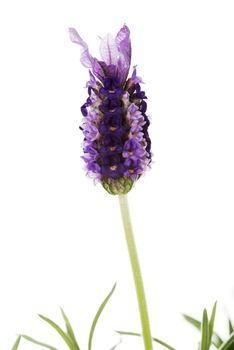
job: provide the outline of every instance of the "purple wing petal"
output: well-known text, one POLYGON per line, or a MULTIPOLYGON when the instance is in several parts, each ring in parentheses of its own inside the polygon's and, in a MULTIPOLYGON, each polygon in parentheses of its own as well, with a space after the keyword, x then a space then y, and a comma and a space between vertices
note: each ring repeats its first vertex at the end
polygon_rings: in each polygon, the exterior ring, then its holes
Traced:
POLYGON ((105 77, 105 73, 102 66, 100 61, 99 61, 95 58, 93 61, 93 72, 96 77, 102 81, 103 81, 105 77))
POLYGON ((121 81, 127 80, 126 79, 129 71, 131 60, 131 49, 130 32, 129 28, 125 25, 124 25, 117 34, 115 41, 119 52, 118 69, 119 77, 121 81))
POLYGON ((137 68, 136 64, 133 68, 133 72, 131 77, 132 81, 136 84, 142 83, 142 78, 138 76, 137 75, 136 66, 137 68))
POLYGON ((104 80, 107 75, 111 75, 115 76, 119 78, 120 83, 124 83, 128 75, 130 65, 131 57, 131 51, 130 32, 127 26, 125 24, 120 30, 117 35, 115 39, 109 34, 102 40, 100 46, 100 50, 103 61, 99 61, 90 54, 87 43, 83 41, 83 40, 78 33, 75 28, 69 28, 69 32, 71 41, 81 46, 81 56, 80 60, 83 65, 88 68, 92 68, 92 71, 95 76, 102 81, 104 80))
POLYGON ((130 36, 130 32, 129 28, 125 25, 124 25, 117 34, 116 38, 115 39, 116 44, 119 50, 123 55, 126 62, 127 63, 130 65, 131 57, 131 45, 130 36))
POLYGON ((88 68, 92 68, 94 63, 94 58, 90 55, 89 51, 88 46, 83 40, 78 33, 75 28, 69 28, 69 32, 71 41, 81 46, 82 50, 81 56, 80 60, 83 65, 88 68))
POLYGON ((118 60, 119 56, 119 53, 116 42, 111 34, 107 34, 101 41, 100 46, 100 50, 101 56, 104 62, 108 65, 117 65, 118 60))
POLYGON ((88 46, 83 40, 78 33, 75 28, 69 28, 69 32, 71 41, 81 46, 82 49, 81 56, 80 60, 83 65, 88 68, 92 68, 92 71, 97 78, 98 76, 98 79, 103 80, 105 76, 105 75, 101 66, 98 60, 90 55, 89 51, 88 46))

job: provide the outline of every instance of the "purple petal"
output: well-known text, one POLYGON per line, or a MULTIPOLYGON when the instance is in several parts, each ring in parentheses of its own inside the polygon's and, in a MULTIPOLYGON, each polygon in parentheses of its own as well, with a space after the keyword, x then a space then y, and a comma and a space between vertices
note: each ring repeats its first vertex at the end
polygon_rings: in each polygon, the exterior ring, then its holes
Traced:
POLYGON ((120 30, 117 35, 115 39, 116 44, 119 51, 118 69, 119 77, 120 81, 122 82, 126 80, 129 71, 131 60, 131 50, 130 31, 129 29, 125 24, 120 30))
POLYGON ((100 44, 100 50, 101 56, 104 62, 108 65, 117 65, 119 54, 117 44, 112 35, 111 34, 107 34, 102 40, 100 44))
POLYGON ((102 40, 100 46, 100 50, 103 61, 99 61, 90 54, 87 43, 83 41, 83 40, 78 33, 75 28, 69 28, 69 32, 71 41, 81 46, 82 50, 81 55, 81 62, 84 66, 88 68, 92 68, 92 71, 95 76, 102 81, 104 80, 106 76, 113 76, 119 79, 120 84, 124 83, 128 75, 130 65, 131 57, 131 51, 130 32, 127 26, 125 24, 120 30, 114 40, 111 34, 106 35, 102 40))
POLYGON ((80 60, 83 65, 88 68, 92 68, 94 63, 94 58, 90 55, 89 51, 88 46, 83 40, 78 33, 75 28, 69 28, 69 32, 71 41, 81 46, 82 47, 82 51, 80 60))
POLYGON ((125 25, 124 25, 117 34, 115 41, 119 51, 123 54, 126 62, 130 65, 131 57, 131 45, 130 36, 130 32, 129 28, 125 25))
POLYGON ((89 51, 87 43, 83 41, 83 40, 78 33, 75 28, 69 28, 69 32, 71 41, 81 46, 82 49, 81 56, 80 60, 83 65, 88 68, 92 68, 92 70, 95 76, 102 80, 104 79, 105 75, 101 66, 99 62, 96 58, 92 57, 89 51))
POLYGON ((93 61, 93 72, 96 77, 102 81, 103 81, 105 77, 105 73, 99 61, 95 58, 93 61))
POLYGON ((132 78, 131 76, 132 81, 136 84, 142 83, 142 78, 138 76, 137 77, 136 67, 138 66, 134 66, 133 69, 132 78))
POLYGON ((89 69, 90 80, 86 83, 86 87, 90 88, 91 87, 96 87, 96 81, 95 77, 89 69))
POLYGON ((133 114, 139 110, 139 109, 133 102, 128 108, 128 112, 131 114, 133 114))

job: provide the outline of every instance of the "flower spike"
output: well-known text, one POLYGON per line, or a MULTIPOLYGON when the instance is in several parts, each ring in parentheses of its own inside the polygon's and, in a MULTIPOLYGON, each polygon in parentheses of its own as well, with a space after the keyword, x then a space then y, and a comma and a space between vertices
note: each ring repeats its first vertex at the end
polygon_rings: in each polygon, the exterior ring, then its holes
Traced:
POLYGON ((131 61, 131 49, 130 32, 128 27, 125 24, 119 31, 115 38, 109 33, 101 40, 100 47, 100 53, 103 60, 98 60, 90 54, 88 46, 73 27, 69 29, 70 37, 73 42, 81 46, 81 62, 85 67, 90 69, 90 79, 87 83, 88 93, 88 97, 85 103, 81 107, 81 112, 83 115, 83 122, 81 129, 84 135, 83 149, 84 153, 83 158, 86 164, 87 174, 95 180, 101 182, 104 188, 111 194, 126 194, 131 189, 133 185, 149 166, 151 159, 151 143, 148 132, 149 120, 146 114, 147 106, 145 92, 141 90, 141 80, 136 73, 136 67, 133 67, 133 71, 132 76, 128 78, 131 61))

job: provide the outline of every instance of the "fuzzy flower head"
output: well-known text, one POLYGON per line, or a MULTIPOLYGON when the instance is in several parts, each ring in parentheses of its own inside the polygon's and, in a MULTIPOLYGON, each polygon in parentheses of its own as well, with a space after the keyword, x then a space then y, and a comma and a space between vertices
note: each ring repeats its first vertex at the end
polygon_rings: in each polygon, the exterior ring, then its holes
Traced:
POLYGON ((100 49, 102 60, 99 60, 90 55, 88 46, 73 27, 69 29, 70 37, 73 42, 81 46, 81 62, 85 67, 89 68, 90 79, 87 83, 88 97, 86 101, 81 107, 81 111, 83 115, 83 123, 81 129, 84 135, 83 149, 84 153, 83 158, 86 164, 87 174, 96 181, 100 181, 105 189, 112 194, 125 194, 131 189, 135 181, 146 171, 151 161, 151 142, 148 133, 149 120, 145 113, 147 108, 145 92, 141 90, 141 80, 136 73, 136 67, 134 67, 132 75, 128 78, 131 61, 131 50, 130 31, 125 24, 117 34, 115 38, 109 34, 101 40, 100 49))

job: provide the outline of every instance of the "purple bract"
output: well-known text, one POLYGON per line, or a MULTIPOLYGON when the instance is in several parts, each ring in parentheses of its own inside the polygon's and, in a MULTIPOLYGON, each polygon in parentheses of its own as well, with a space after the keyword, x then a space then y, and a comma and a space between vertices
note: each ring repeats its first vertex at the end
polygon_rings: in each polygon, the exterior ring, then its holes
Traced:
POLYGON ((83 158, 86 164, 87 173, 96 181, 100 181, 108 192, 114 194, 120 194, 127 193, 131 188, 134 182, 145 172, 151 161, 151 142, 148 133, 149 120, 145 113, 147 108, 145 92, 140 87, 141 79, 137 76, 135 66, 131 78, 128 77, 131 60, 131 52, 130 31, 125 24, 114 38, 109 34, 101 40, 100 49, 102 60, 98 60, 90 55, 87 44, 82 39, 74 28, 69 29, 71 41, 80 45, 82 49, 81 58, 81 63, 86 67, 90 69, 90 79, 87 83, 88 93, 88 98, 81 108, 83 116, 83 122, 81 129, 84 135, 83 149, 84 153, 83 158))

